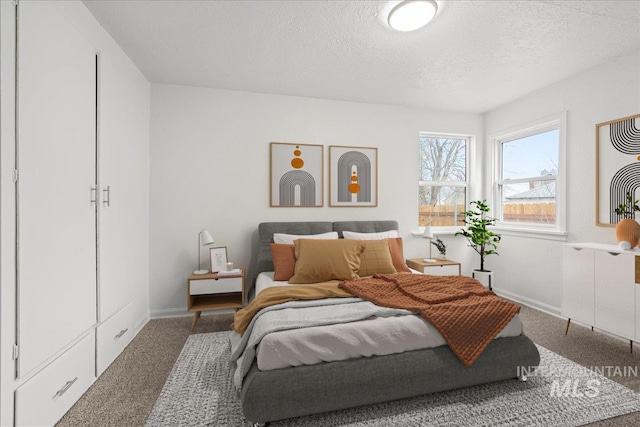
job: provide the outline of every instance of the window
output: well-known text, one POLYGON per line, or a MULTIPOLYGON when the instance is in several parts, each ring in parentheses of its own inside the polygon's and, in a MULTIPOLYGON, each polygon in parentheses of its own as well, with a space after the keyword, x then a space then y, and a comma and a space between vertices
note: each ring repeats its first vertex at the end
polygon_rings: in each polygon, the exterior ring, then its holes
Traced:
POLYGON ((419 226, 463 226, 463 213, 466 209, 468 183, 469 145, 470 137, 436 134, 420 133, 419 143, 420 147, 419 194, 419 226))
POLYGON ((496 202, 494 208, 499 221, 498 226, 504 228, 511 228, 525 231, 564 232, 565 225, 564 214, 564 134, 565 114, 552 118, 548 118, 535 124, 530 124, 514 131, 492 137, 496 158, 494 172, 496 177, 494 187, 496 202))

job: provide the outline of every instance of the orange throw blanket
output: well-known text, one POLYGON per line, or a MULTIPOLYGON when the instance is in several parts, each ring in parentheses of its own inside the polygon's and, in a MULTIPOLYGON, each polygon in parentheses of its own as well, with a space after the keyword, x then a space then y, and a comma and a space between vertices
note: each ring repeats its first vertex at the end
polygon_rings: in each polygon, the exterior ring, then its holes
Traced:
POLYGON ((470 366, 520 309, 517 305, 498 297, 474 279, 466 276, 440 276, 401 274, 376 275, 371 278, 342 282, 339 286, 352 294, 381 306, 406 309, 418 313, 436 327, 446 341, 453 352, 465 366, 470 366))

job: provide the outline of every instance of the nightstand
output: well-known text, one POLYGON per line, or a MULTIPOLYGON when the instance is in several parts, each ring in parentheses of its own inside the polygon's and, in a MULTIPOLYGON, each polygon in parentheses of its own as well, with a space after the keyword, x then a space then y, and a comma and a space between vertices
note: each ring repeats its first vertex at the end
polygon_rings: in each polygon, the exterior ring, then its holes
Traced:
POLYGON ((190 331, 193 331, 203 310, 228 309, 242 309, 244 302, 245 280, 245 271, 242 267, 239 274, 231 276, 212 273, 201 275, 192 274, 188 279, 188 311, 195 312, 194 317, 191 324, 190 331))
POLYGON ((406 259, 407 266, 425 274, 436 275, 461 275, 461 263, 456 261, 448 260, 442 260, 438 259, 434 262, 426 262, 422 259, 406 259))

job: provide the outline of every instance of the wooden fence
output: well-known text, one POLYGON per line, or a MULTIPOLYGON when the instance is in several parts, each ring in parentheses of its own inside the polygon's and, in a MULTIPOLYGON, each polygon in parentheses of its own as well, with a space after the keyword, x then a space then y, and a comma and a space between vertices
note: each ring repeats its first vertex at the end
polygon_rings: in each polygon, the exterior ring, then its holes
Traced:
MULTIPOLYGON (((505 222, 517 222, 547 224, 555 224, 556 214, 555 203, 511 203, 503 205, 503 216, 505 222)), ((420 206, 419 217, 419 225, 424 226, 428 225, 433 226, 463 226, 463 213, 465 210, 465 205, 438 205, 434 206, 426 205, 420 206)))

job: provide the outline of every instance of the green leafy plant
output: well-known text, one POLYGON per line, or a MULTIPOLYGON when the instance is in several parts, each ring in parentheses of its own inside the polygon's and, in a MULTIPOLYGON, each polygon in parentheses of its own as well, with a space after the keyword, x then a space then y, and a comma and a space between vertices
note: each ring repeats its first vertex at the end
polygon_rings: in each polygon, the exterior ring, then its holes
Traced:
POLYGON ((502 237, 486 228, 494 225, 497 219, 489 216, 490 209, 484 200, 480 201, 471 201, 470 205, 475 205, 475 210, 469 210, 464 212, 464 222, 466 227, 455 233, 455 236, 461 235, 467 238, 469 242, 468 246, 474 249, 480 256, 480 271, 486 271, 484 267, 486 255, 499 255, 496 249, 502 237))
POLYGON ((439 238, 436 238, 436 240, 431 242, 431 244, 435 246, 441 255, 444 256, 446 255, 446 246, 443 241, 439 238))
POLYGON ((633 200, 632 192, 628 192, 626 196, 627 202, 619 205, 615 210, 616 214, 621 216, 626 219, 627 218, 635 218, 635 212, 640 212, 640 207, 638 206, 639 200, 633 200))

